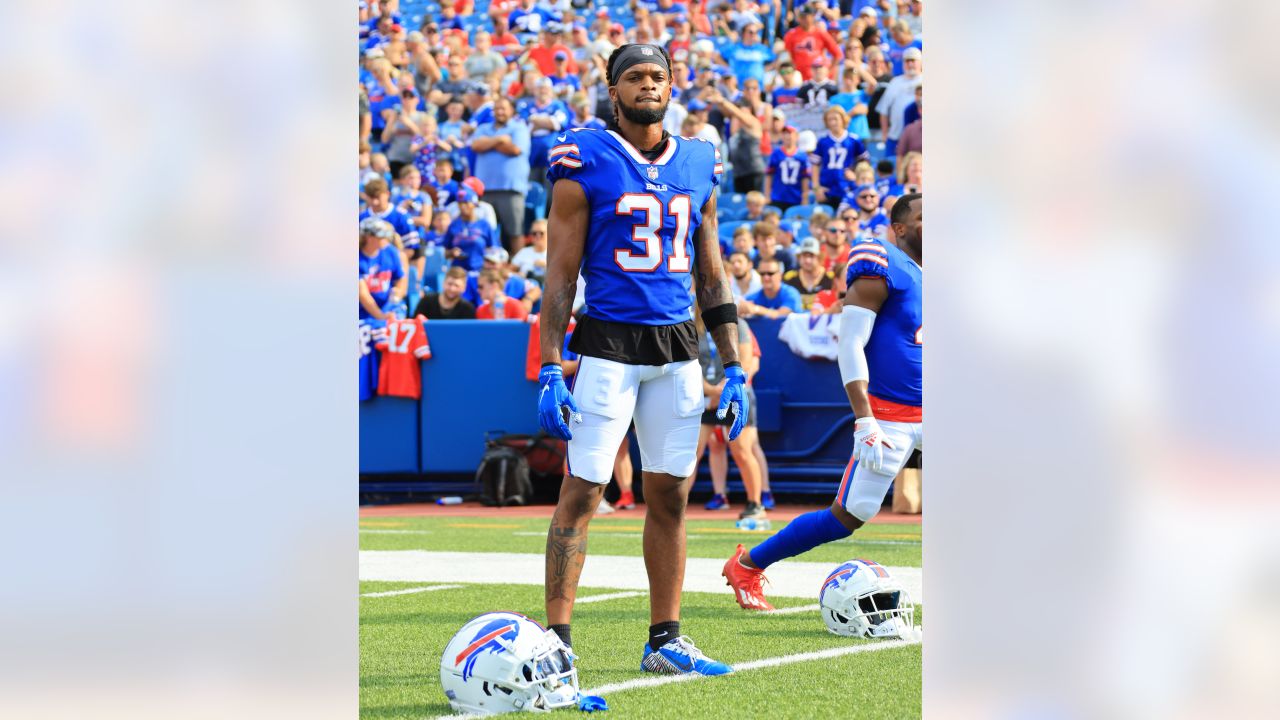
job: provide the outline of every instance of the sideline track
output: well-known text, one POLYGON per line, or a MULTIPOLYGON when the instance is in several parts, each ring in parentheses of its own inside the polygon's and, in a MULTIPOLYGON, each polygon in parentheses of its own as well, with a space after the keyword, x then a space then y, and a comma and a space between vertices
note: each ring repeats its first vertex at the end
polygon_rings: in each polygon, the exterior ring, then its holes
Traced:
MULTIPOLYGON (((545 557, 541 554, 457 552, 407 550, 403 551, 360 551, 360 581, 543 585, 545 557)), ((649 584, 643 558, 638 556, 589 555, 579 584, 581 588, 648 591, 649 584)), ((813 601, 834 563, 784 561, 767 570, 766 595, 770 597, 803 598, 813 601)), ((731 594, 721 573, 725 559, 687 558, 683 591, 731 594)), ((887 569, 903 586, 915 603, 924 604, 921 567, 891 567, 887 569)))

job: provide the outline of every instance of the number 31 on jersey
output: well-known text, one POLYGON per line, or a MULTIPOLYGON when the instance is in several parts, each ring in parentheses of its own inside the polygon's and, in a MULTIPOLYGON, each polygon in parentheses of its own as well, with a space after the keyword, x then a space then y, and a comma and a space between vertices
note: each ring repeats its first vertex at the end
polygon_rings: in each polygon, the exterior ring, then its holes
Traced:
MULTIPOLYGON (((624 193, 615 204, 615 215, 637 215, 637 220, 632 229, 632 241, 645 243, 645 252, 638 254, 629 249, 619 249, 615 251, 614 258, 617 265, 626 272, 654 272, 662 262, 663 242, 660 233, 663 226, 663 203, 656 195, 649 193, 624 193)), ((691 215, 691 198, 687 195, 674 195, 664 211, 675 219, 675 230, 672 239, 672 255, 666 259, 668 272, 690 272, 691 266, 687 244, 691 215)))

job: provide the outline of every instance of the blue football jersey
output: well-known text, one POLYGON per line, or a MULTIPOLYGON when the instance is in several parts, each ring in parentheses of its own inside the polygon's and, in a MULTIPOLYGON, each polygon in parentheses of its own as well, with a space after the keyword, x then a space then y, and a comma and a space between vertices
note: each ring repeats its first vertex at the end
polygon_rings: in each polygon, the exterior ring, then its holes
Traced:
POLYGON ((865 349, 869 373, 868 391, 870 395, 899 404, 922 407, 922 268, 896 246, 876 240, 865 240, 851 247, 846 279, 850 285, 859 277, 870 276, 884 279, 888 288, 888 296, 877 315, 871 336, 865 349))
POLYGON ((771 196, 770 201, 791 204, 800 204, 803 200, 801 192, 803 180, 807 171, 808 153, 799 149, 790 156, 782 148, 775 148, 768 160, 769 171, 772 176, 771 196))
POLYGON ((702 209, 719 183, 722 171, 719 151, 706 140, 671 136, 660 156, 651 163, 621 136, 612 131, 575 129, 556 137, 557 143, 549 152, 548 180, 570 179, 580 184, 589 202, 590 215, 581 270, 586 283, 587 315, 607 321, 643 325, 671 325, 692 319, 691 271, 695 262, 693 236, 702 223, 702 209))
POLYGON ((359 399, 362 401, 372 399, 376 394, 379 376, 379 354, 375 349, 375 345, 382 340, 385 334, 385 322, 376 320, 372 318, 359 319, 359 399))
MULTIPOLYGON (((381 308, 387 304, 394 285, 405 275, 399 251, 393 246, 382 247, 373 257, 366 256, 363 252, 359 252, 359 276, 365 281, 375 303, 381 308)), ((370 318, 363 305, 359 305, 360 319, 370 318)))
POLYGON ((819 183, 833 193, 838 193, 845 178, 844 171, 855 166, 858 161, 868 159, 869 155, 864 144, 857 137, 847 134, 839 141, 826 134, 818 141, 811 159, 814 164, 819 166, 819 183))

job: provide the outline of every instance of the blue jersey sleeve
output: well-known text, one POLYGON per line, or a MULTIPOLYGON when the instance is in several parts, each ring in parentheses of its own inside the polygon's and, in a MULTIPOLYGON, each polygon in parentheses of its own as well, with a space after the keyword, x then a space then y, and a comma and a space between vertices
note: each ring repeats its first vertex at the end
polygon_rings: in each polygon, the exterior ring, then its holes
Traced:
POLYGON ((894 286, 888 267, 888 254, 886 248, 878 241, 866 240, 853 246, 850 251, 849 262, 846 272, 846 284, 851 285, 858 277, 882 277, 891 289, 894 286))
POLYGON ((588 153, 584 153, 581 147, 585 138, 582 133, 570 132, 556 137, 556 144, 552 146, 548 153, 549 166, 547 173, 547 177, 550 183, 554 184, 557 180, 566 178, 574 180, 583 186, 584 191, 588 190, 585 178, 587 174, 586 170, 588 153))

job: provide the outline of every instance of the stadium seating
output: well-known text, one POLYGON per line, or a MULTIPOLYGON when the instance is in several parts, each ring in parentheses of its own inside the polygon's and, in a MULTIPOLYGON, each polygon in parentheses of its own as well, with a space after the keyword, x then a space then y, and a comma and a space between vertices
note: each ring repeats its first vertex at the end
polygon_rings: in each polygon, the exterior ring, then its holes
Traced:
POLYGON ((718 218, 722 221, 739 220, 746 216, 746 204, 745 195, 740 193, 726 193, 718 199, 718 218))
POLYGON ((545 219, 546 204, 547 204, 546 192, 542 185, 531 182, 525 198, 526 213, 532 219, 545 219))
POLYGON ((794 219, 807 221, 809 217, 819 210, 829 212, 829 208, 821 204, 810 204, 808 205, 799 205, 788 208, 783 215, 784 220, 789 220, 794 219))
POLYGON ((749 226, 753 223, 743 220, 738 220, 721 223, 719 227, 719 235, 722 240, 731 240, 734 233, 739 226, 749 226))
MULTIPOLYGON (((536 431, 536 383, 524 379, 524 360, 530 326, 516 321, 451 321, 432 323, 428 330, 434 358, 422 362, 422 401, 383 397, 360 403, 360 471, 362 475, 414 475, 423 487, 446 482, 469 484, 484 448, 484 432, 498 429, 514 433, 536 431), (469 412, 460 415, 456 408, 466 406, 469 412)), ((782 320, 749 319, 765 360, 754 380, 762 445, 770 461, 771 480, 776 492, 829 492, 848 460, 848 439, 853 419, 844 396, 836 362, 805 359, 792 353, 777 337, 782 320)))

